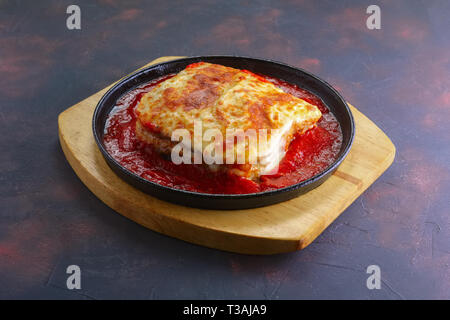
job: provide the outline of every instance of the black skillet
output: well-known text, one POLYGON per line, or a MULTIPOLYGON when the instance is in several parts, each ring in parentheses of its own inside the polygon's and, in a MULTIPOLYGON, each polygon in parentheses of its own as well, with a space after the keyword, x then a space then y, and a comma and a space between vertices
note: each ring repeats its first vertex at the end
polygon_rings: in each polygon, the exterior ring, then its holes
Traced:
POLYGON ((274 61, 253 58, 232 56, 201 56, 180 59, 158 64, 141 70, 121 80, 108 91, 101 99, 96 107, 93 118, 93 133, 98 146, 107 163, 116 174, 125 181, 137 188, 157 198, 178 204, 192 207, 212 209, 245 209, 265 206, 292 199, 317 187, 325 181, 337 168, 349 152, 353 141, 355 130, 353 117, 348 106, 340 94, 327 83, 310 73, 298 68, 274 61), (324 103, 336 117, 341 127, 343 135, 343 141, 337 159, 325 170, 309 179, 287 187, 271 191, 249 194, 238 195, 226 194, 209 194, 186 191, 160 185, 144 179, 121 166, 106 150, 103 141, 105 123, 111 110, 115 105, 117 100, 125 93, 144 83, 168 74, 177 73, 184 69, 189 64, 201 61, 213 63, 240 69, 244 69, 277 78, 296 85, 311 92, 322 99, 324 103))

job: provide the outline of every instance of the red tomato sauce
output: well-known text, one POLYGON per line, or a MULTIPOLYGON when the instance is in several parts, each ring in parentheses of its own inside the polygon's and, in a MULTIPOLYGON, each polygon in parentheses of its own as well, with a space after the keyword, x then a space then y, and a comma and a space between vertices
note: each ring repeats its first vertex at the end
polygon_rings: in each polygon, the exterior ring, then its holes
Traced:
POLYGON ((143 85, 123 95, 117 102, 110 114, 105 127, 104 142, 107 152, 125 168, 147 180, 169 187, 196 192, 218 194, 243 194, 268 191, 289 186, 308 179, 324 170, 337 158, 342 142, 342 133, 338 121, 318 97, 307 91, 296 86, 277 79, 262 75, 264 79, 273 83, 284 91, 317 106, 323 114, 316 127, 301 135, 297 135, 291 143, 285 156, 280 163, 277 174, 261 176, 258 182, 223 172, 211 172, 204 165, 188 164, 174 164, 171 159, 155 151, 152 147, 141 142, 136 138, 135 131, 136 116, 135 109, 143 95, 148 92, 157 84, 175 75, 169 75, 143 85))

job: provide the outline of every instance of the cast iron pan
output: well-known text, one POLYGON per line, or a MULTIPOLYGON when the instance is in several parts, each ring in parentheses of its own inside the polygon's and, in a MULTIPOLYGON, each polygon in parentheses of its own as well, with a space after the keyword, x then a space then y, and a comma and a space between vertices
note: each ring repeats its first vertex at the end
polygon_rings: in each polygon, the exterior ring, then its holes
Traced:
POLYGON ((157 198, 178 204, 192 207, 212 209, 245 209, 265 206, 292 199, 317 187, 325 181, 338 167, 348 153, 352 144, 355 130, 353 117, 348 106, 340 94, 327 83, 308 72, 285 64, 268 60, 233 56, 200 56, 175 60, 155 65, 141 70, 121 80, 104 95, 96 107, 93 118, 93 133, 97 144, 107 163, 118 176, 135 187, 157 198), (189 64, 201 61, 208 62, 250 71, 274 77, 296 85, 309 91, 321 98, 324 103, 336 117, 340 124, 343 135, 342 146, 336 160, 327 169, 311 178, 297 184, 277 190, 243 195, 217 194, 207 194, 180 190, 168 187, 146 180, 122 167, 106 150, 103 141, 105 122, 111 110, 115 105, 117 100, 125 93, 144 83, 168 74, 177 73, 184 69, 189 64))

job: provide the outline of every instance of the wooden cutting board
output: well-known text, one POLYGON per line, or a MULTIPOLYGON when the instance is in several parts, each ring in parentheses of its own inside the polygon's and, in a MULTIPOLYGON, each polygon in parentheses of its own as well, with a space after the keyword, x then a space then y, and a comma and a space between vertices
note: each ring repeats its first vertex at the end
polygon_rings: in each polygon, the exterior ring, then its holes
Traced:
MULTIPOLYGON (((102 201, 117 212, 150 229, 183 240, 205 246, 234 252, 250 254, 272 254, 299 250, 306 247, 326 228, 392 164, 395 154, 395 147, 387 136, 372 122, 354 107, 350 106, 355 119, 356 131, 355 139, 351 151, 335 173, 319 187, 295 199, 267 207, 243 210, 219 211, 190 208, 173 204, 157 199, 142 192, 127 184, 114 174, 104 160, 94 140, 91 124, 94 109, 98 101, 109 88, 108 87, 71 107, 60 114, 58 120, 60 142, 66 158, 83 183, 102 201)), ((162 57, 151 62, 146 66, 174 59, 179 57, 162 57)))

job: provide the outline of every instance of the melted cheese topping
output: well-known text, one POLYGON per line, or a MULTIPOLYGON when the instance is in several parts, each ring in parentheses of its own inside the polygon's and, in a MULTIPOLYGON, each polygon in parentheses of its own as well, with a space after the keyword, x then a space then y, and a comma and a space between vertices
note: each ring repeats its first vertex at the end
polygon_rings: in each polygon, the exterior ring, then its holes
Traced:
MULTIPOLYGON (((214 129, 222 134, 224 146, 223 163, 231 163, 225 159, 227 152, 237 161, 239 155, 244 156, 245 164, 224 165, 223 167, 235 174, 255 179, 261 175, 271 173, 283 157, 294 135, 298 132, 302 133, 311 128, 321 118, 321 113, 317 107, 303 100, 284 92, 273 84, 250 72, 213 64, 200 62, 190 65, 175 76, 159 84, 143 96, 136 110, 137 118, 136 132, 138 138, 154 146, 162 152, 169 153, 174 144, 171 140, 172 133, 177 129, 187 129, 194 139, 194 122, 202 124, 201 138, 207 129, 214 129), (227 130, 242 130, 247 133, 253 131, 258 135, 262 130, 267 133, 267 143, 260 143, 261 139, 257 139, 258 143, 249 143, 249 139, 245 139, 245 149, 238 147, 233 136, 226 142, 227 130), (252 161, 256 156, 257 162, 252 161)), ((212 141, 192 141, 191 145, 193 153, 203 153, 205 147, 212 141)))

